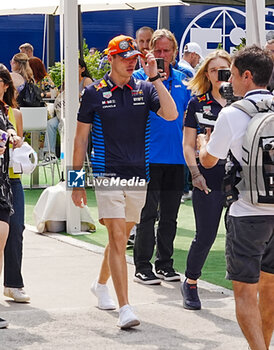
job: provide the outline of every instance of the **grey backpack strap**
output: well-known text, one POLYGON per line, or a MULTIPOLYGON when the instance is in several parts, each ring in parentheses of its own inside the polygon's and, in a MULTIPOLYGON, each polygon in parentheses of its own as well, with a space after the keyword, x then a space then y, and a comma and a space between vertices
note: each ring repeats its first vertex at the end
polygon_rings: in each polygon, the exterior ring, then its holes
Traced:
POLYGON ((238 101, 237 101, 232 104, 232 106, 238 109, 239 109, 249 115, 251 118, 255 116, 259 111, 259 110, 255 102, 249 99, 243 99, 238 101))
POLYGON ((232 104, 234 107, 239 109, 248 114, 251 118, 255 116, 258 113, 264 113, 270 111, 274 111, 274 98, 271 94, 271 97, 265 99, 257 102, 257 103, 250 99, 244 99, 237 101, 232 104))

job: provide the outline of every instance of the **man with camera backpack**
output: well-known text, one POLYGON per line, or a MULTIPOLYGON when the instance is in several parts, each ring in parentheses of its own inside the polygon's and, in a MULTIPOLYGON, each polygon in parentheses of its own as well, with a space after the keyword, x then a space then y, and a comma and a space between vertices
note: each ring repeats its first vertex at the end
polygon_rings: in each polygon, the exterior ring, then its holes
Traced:
MULTIPOLYGON (((232 280, 235 299, 237 320, 252 350, 265 350, 269 349, 274 326, 274 199, 273 190, 269 192, 268 203, 255 203, 247 200, 247 193, 240 190, 239 197, 230 207, 227 222, 226 255, 227 267, 227 278, 232 280), (259 299, 256 298, 259 292, 259 299)), ((200 148, 200 161, 204 167, 211 168, 216 164, 219 158, 225 158, 230 150, 242 167, 246 166, 244 162, 246 150, 242 147, 247 129, 251 119, 249 115, 236 107, 238 102, 223 109, 220 114, 213 133, 205 135, 198 135, 198 148, 200 148)), ((232 60, 230 81, 235 95, 244 97, 244 100, 249 100, 258 105, 264 100, 270 99, 272 95, 266 88, 273 69, 271 55, 266 51, 254 45, 243 49, 235 54, 232 60)), ((249 179, 245 179, 247 185, 249 179)), ((246 191, 250 191, 247 186, 246 191)))

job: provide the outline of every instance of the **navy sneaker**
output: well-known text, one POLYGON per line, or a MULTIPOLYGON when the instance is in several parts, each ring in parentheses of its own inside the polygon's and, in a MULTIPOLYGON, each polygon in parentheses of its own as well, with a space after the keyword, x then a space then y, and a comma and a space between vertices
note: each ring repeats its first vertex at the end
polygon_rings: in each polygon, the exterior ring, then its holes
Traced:
POLYGON ((151 271, 146 271, 144 272, 137 272, 135 275, 133 280, 138 283, 144 284, 147 285, 157 285, 161 284, 161 280, 155 276, 155 274, 151 271))
POLYGON ((186 279, 181 285, 181 291, 183 298, 183 305, 185 309, 194 310, 200 310, 201 308, 201 303, 198 294, 197 284, 188 284, 186 279))
POLYGON ((158 269, 155 274, 157 277, 166 281, 169 282, 181 281, 181 276, 172 268, 168 268, 166 269, 158 269))

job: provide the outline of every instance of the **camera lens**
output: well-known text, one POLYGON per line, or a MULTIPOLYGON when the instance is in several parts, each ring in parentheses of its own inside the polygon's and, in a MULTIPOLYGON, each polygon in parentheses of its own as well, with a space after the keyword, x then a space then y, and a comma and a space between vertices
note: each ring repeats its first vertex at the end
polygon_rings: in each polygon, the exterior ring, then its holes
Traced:
POLYGON ((264 150, 269 151, 273 149, 274 149, 274 142, 270 142, 272 143, 268 143, 264 145, 264 150))

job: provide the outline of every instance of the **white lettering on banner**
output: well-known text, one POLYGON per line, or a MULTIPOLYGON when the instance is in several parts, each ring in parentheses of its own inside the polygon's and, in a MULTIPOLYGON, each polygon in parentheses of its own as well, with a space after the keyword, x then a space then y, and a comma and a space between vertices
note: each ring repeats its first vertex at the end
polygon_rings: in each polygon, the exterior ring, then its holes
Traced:
MULTIPOLYGON (((193 41, 198 43, 201 47, 203 56, 206 57, 208 54, 216 49, 219 43, 221 43, 223 48, 230 53, 232 53, 236 46, 240 44, 242 38, 246 38, 245 25, 245 12, 233 7, 213 7, 197 15, 189 24, 183 34, 180 43, 179 56, 181 59, 185 44, 193 41)), ((274 29, 273 14, 274 16, 274 9, 266 8, 266 32, 274 29)))
POLYGON ((146 186, 146 181, 145 179, 141 179, 138 177, 133 177, 127 180, 128 179, 122 179, 118 177, 117 178, 111 177, 99 177, 95 178, 88 176, 87 176, 86 180, 86 184, 89 188, 90 186, 95 187, 95 185, 99 187, 105 188, 122 187, 127 187, 125 186, 132 187, 142 187, 146 186))

